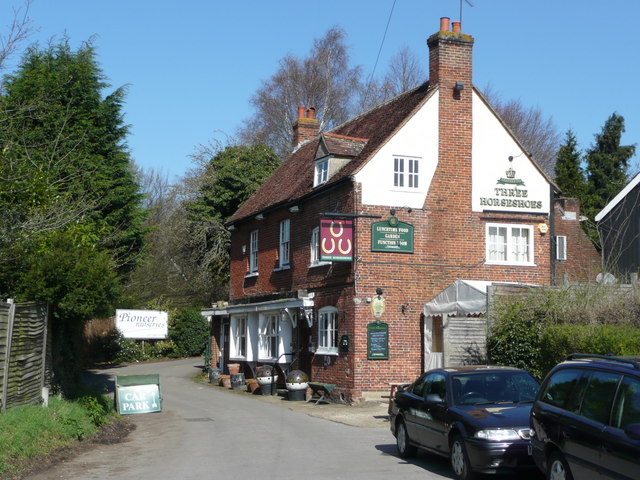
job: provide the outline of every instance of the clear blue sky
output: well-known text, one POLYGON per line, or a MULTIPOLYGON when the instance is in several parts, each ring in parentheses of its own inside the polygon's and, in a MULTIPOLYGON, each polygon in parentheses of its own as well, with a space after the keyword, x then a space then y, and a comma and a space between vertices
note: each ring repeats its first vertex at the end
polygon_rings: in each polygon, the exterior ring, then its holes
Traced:
MULTIPOLYGON (((345 28, 353 64, 361 65, 366 76, 372 72, 394 0, 325 0, 317 2, 298 0, 34 0, 30 15, 39 32, 32 39, 41 43, 66 34, 74 47, 93 37, 102 69, 114 88, 129 84, 124 117, 132 129, 128 142, 135 162, 145 168, 152 168, 174 181, 193 165, 189 156, 199 145, 235 132, 240 123, 252 113, 248 100, 258 87, 276 71, 279 59, 288 53, 305 57, 314 39, 322 36, 334 24, 345 28)), ((638 24, 640 1, 634 0, 471 0, 473 8, 463 1, 462 31, 474 36, 474 84, 483 90, 488 84, 505 99, 520 99, 525 106, 536 106, 553 119, 561 133, 572 127, 582 149, 588 148, 610 114, 615 111, 625 117, 627 130, 622 143, 640 143, 639 46, 638 24)), ((428 64, 426 38, 438 30, 440 17, 460 18, 460 0, 396 0, 376 73, 385 72, 390 56, 406 45, 428 64)), ((8 24, 11 7, 20 5, 20 0, 0 0, 3 29, 8 24)))

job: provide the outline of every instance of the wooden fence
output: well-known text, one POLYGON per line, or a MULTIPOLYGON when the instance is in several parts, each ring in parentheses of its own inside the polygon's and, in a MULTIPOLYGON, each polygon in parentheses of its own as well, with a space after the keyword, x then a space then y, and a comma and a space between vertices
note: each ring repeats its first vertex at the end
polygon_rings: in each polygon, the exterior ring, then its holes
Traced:
POLYGON ((0 411, 3 412, 12 407, 28 404, 37 404, 43 402, 43 391, 46 383, 49 350, 47 339, 48 312, 46 304, 30 303, 0 302, 0 411))

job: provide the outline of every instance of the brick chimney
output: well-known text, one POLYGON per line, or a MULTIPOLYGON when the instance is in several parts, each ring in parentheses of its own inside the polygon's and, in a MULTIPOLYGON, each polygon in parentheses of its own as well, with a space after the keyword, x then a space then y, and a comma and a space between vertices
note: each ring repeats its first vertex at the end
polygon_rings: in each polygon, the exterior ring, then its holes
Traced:
POLYGON ((472 212, 472 78, 472 49, 474 41, 472 37, 461 32, 460 22, 453 22, 453 30, 450 29, 451 23, 449 17, 440 18, 440 30, 428 38, 427 43, 429 50, 429 89, 438 89, 438 116, 439 128, 438 165, 434 174, 426 204, 427 209, 436 213, 432 216, 432 229, 441 240, 434 245, 433 252, 438 261, 455 265, 462 265, 469 261, 462 254, 455 253, 473 251, 478 247, 472 243, 478 241, 472 236, 461 236, 453 233, 463 231, 476 222, 472 212))
POLYGON ((292 124, 293 132, 293 139, 292 143, 294 148, 298 147, 302 143, 317 136, 320 130, 320 126, 319 122, 315 117, 315 108, 311 107, 307 109, 302 105, 298 107, 298 119, 292 124))
POLYGON ((430 88, 439 88, 439 169, 443 169, 443 183, 452 182, 451 188, 458 183, 453 191, 459 192, 449 200, 455 202, 454 198, 467 203, 458 206, 470 211, 471 205, 470 181, 459 182, 459 178, 471 179, 472 119, 472 49, 474 41, 471 36, 461 33, 461 22, 453 22, 453 31, 449 30, 450 24, 449 18, 443 16, 440 20, 440 31, 430 36, 427 41, 429 49, 429 80, 430 88), (463 183, 468 186, 469 191, 460 192, 463 183))

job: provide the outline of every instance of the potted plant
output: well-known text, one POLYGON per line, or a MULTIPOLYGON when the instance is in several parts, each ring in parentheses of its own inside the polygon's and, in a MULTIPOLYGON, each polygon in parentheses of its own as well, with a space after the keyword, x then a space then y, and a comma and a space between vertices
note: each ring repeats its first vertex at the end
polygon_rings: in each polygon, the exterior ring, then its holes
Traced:
POLYGON ((308 383, 309 379, 308 375, 304 372, 300 370, 293 370, 287 374, 286 381, 286 386, 288 393, 288 399, 291 401, 302 401, 306 400, 306 391, 309 385, 308 383))
POLYGON ((275 390, 276 383, 278 378, 275 374, 275 368, 270 365, 265 365, 257 367, 256 372, 256 379, 261 389, 261 393, 264 395, 270 395, 276 393, 275 390))
POLYGON ((238 363, 230 363, 227 365, 229 372, 230 375, 237 374, 240 372, 240 364, 238 363))

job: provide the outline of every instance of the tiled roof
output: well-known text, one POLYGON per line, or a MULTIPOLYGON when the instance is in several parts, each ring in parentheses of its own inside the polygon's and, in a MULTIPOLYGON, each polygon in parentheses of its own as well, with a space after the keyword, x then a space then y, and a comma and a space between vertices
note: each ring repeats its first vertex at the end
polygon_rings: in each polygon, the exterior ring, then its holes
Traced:
POLYGON ((330 133, 323 133, 321 136, 328 150, 329 154, 344 157, 354 157, 359 154, 367 143, 367 139, 356 138, 330 133))
MULTIPOLYGON (((355 157, 337 173, 330 178, 328 182, 314 190, 320 190, 330 186, 357 172, 366 162, 404 122, 408 119, 431 93, 428 88, 428 81, 420 86, 400 95, 348 121, 325 134, 325 140, 332 143, 330 148, 344 149, 350 146, 350 152, 355 153, 355 157), (362 147, 358 153, 353 148, 362 147)), ((318 137, 303 144, 289 156, 282 163, 262 185, 229 219, 227 223, 233 223, 256 214, 268 208, 292 203, 313 191, 314 167, 314 160, 319 141, 318 137)))

